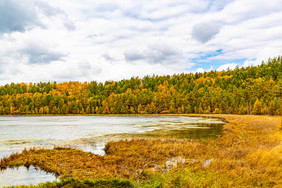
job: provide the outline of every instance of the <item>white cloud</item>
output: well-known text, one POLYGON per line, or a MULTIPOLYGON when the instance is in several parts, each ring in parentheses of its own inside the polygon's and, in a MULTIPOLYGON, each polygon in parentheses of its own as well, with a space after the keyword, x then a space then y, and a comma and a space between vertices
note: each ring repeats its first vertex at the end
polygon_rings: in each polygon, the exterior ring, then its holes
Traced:
POLYGON ((197 70, 196 68, 196 72, 200 73, 204 73, 206 71, 202 68, 198 68, 197 70))
POLYGON ((243 66, 245 67, 250 66, 255 66, 259 65, 264 61, 266 62, 270 57, 274 57, 278 55, 276 54, 282 54, 282 49, 270 48, 262 48, 261 50, 257 52, 257 55, 255 59, 249 59, 245 61, 244 62, 243 66))
POLYGON ((282 27, 281 23, 282 17, 282 0, 263 1, 225 0, 215 1, 203 0, 147 1, 119 0, 115 1, 111 0, 99 1, 87 0, 83 1, 77 0, 62 1, 52 0, 28 0, 24 2, 12 0, 1 0, 0 5, 0 72, 1 84, 12 82, 30 81, 34 82, 54 80, 59 81, 77 80, 82 81, 89 81, 93 80, 104 81, 109 79, 116 80, 138 76, 157 74, 161 75, 195 71, 199 67, 198 72, 209 71, 211 66, 221 69, 231 68, 235 65, 244 66, 259 64, 263 60, 282 54, 282 27), (240 64, 236 59, 249 59, 240 64), (212 53, 222 48, 222 53, 212 54, 212 53), (17 10, 17 15, 11 13, 11 10, 17 10), (203 58, 203 54, 210 54, 203 58))
POLYGON ((221 65, 218 69, 217 67, 217 71, 221 71, 225 70, 225 71, 229 69, 230 70, 232 70, 236 68, 236 66, 237 66, 239 65, 235 63, 231 63, 229 64, 225 64, 221 65))

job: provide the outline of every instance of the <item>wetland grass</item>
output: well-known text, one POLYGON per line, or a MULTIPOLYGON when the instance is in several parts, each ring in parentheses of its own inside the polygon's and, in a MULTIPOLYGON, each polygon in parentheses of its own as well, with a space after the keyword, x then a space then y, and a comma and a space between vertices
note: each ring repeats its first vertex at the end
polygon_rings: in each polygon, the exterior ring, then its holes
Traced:
POLYGON ((0 165, 1 170, 10 167, 24 166, 28 167, 32 165, 47 172, 52 172, 61 178, 60 182, 47 183, 38 185, 38 187, 93 187, 93 185, 103 187, 122 187, 123 185, 129 187, 281 187, 282 183, 282 131, 276 127, 281 121, 279 117, 265 116, 214 115, 194 115, 203 117, 222 118, 227 122, 224 126, 221 136, 215 140, 196 141, 192 141, 188 139, 145 139, 145 138, 126 140, 112 141, 107 144, 105 149, 106 155, 101 156, 79 150, 67 148, 41 149, 32 148, 19 153, 13 154, 1 160, 0 165))

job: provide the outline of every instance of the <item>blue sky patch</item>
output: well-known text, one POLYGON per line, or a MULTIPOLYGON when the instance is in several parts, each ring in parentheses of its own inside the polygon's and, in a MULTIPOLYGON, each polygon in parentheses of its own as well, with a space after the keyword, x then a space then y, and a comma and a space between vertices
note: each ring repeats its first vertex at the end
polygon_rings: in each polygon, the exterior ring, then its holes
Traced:
POLYGON ((211 57, 219 56, 219 55, 223 54, 223 50, 222 49, 218 49, 218 50, 210 52, 201 52, 197 53, 199 54, 199 57, 193 58, 192 61, 195 62, 199 62, 204 61, 211 57))
POLYGON ((238 65, 240 67, 242 66, 247 59, 245 58, 241 59, 225 60, 208 60, 204 62, 201 62, 193 61, 195 64, 196 65, 192 67, 195 69, 202 68, 205 70, 207 70, 211 68, 212 66, 212 70, 215 70, 222 65, 226 64, 230 64, 234 63, 238 65))

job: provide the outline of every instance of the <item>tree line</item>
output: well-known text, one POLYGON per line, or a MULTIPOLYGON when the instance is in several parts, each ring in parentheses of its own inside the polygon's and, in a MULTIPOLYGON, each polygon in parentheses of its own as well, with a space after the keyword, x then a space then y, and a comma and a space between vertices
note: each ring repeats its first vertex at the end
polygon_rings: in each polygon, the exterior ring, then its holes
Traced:
POLYGON ((213 71, 201 73, 180 74, 161 76, 146 76, 142 78, 136 77, 119 81, 107 81, 104 83, 99 83, 95 81, 89 82, 73 82, 73 81, 61 83, 52 82, 42 83, 11 83, 0 87, 0 115, 18 115, 41 114, 170 114, 208 113, 239 114, 257 114, 280 115, 282 106, 282 75, 281 56, 271 59, 258 66, 244 67, 240 68, 238 67, 233 70, 219 71, 213 71))

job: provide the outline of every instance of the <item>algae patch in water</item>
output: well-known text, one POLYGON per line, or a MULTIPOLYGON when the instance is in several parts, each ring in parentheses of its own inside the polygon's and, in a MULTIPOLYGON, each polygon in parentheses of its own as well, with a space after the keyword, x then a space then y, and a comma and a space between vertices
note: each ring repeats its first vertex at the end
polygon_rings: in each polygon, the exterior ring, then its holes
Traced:
POLYGON ((32 138, 30 139, 6 139, 0 140, 0 147, 3 146, 9 146, 18 145, 27 144, 41 140, 41 139, 36 138, 32 138))

